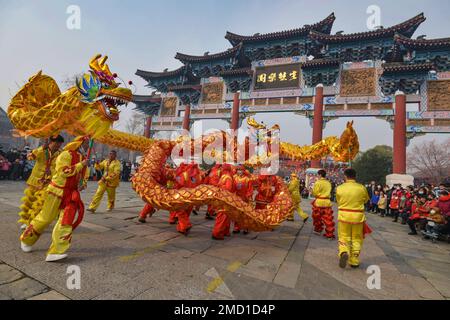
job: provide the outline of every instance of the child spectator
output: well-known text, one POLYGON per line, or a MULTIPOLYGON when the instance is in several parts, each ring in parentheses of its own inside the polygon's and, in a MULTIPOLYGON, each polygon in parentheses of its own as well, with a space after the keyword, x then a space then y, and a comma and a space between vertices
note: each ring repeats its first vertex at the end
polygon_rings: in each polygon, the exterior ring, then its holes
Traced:
POLYGON ((372 195, 370 202, 371 202, 370 209, 372 213, 377 213, 378 211, 378 207, 379 195, 379 191, 375 190, 372 195))
POLYGON ((387 202, 387 198, 386 194, 382 191, 380 193, 378 204, 378 208, 381 217, 384 217, 386 213, 387 202))

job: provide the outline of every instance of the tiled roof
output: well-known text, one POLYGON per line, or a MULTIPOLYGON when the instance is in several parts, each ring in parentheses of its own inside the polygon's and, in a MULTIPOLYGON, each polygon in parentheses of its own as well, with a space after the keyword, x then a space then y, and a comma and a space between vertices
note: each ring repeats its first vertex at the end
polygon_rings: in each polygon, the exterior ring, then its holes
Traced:
POLYGON ((240 68, 238 69, 234 69, 221 71, 218 75, 221 76, 232 76, 247 75, 251 76, 253 74, 253 70, 250 68, 240 68))
POLYGON ((324 43, 336 43, 352 41, 357 41, 385 37, 393 37, 397 33, 399 33, 407 36, 411 36, 420 24, 426 20, 423 13, 421 13, 416 16, 399 24, 392 26, 388 28, 382 28, 375 30, 366 32, 362 32, 349 34, 337 34, 333 35, 321 33, 313 30, 309 33, 310 38, 318 41, 324 43))
POLYGON ((184 73, 186 68, 185 66, 181 66, 181 67, 175 70, 171 71, 155 72, 140 70, 138 69, 135 74, 145 79, 146 80, 156 78, 168 77, 180 75, 184 73))
POLYGON ((206 54, 201 56, 189 55, 181 53, 177 53, 175 57, 175 59, 177 59, 184 63, 189 62, 195 62, 213 60, 228 58, 234 57, 237 53, 241 47, 241 45, 239 45, 232 48, 226 50, 222 52, 213 54, 206 54))
POLYGON ((398 72, 419 71, 427 71, 431 70, 435 67, 433 63, 420 63, 414 64, 392 63, 385 63, 384 65, 383 63, 383 68, 384 72, 398 72))
POLYGON ((334 13, 332 13, 323 20, 317 23, 310 25, 306 25, 300 28, 289 30, 283 31, 264 34, 260 34, 251 36, 244 36, 229 32, 226 33, 225 38, 230 41, 234 45, 243 42, 251 42, 271 40, 284 39, 296 36, 308 35, 311 30, 319 30, 328 33, 330 32, 335 19, 334 13))
POLYGON ((418 49, 425 48, 423 49, 438 48, 450 48, 450 38, 425 39, 412 39, 404 36, 400 34, 396 34, 395 37, 395 42, 404 46, 408 48, 414 49, 418 49))

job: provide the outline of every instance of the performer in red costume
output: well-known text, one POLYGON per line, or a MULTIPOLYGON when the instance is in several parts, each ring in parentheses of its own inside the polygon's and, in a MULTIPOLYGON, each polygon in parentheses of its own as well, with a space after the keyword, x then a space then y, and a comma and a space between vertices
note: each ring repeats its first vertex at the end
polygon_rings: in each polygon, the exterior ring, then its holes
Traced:
MULTIPOLYGON (((222 171, 221 166, 220 164, 216 164, 213 168, 210 169, 209 173, 204 180, 204 184, 209 184, 214 186, 218 186, 222 171)), ((208 205, 207 210, 205 217, 205 219, 213 220, 215 218, 213 218, 216 214, 215 210, 212 205, 208 205)))
MULTIPOLYGON (((230 236, 230 220, 223 209, 217 209, 217 215, 214 228, 212 234, 212 238, 216 240, 224 240, 224 236, 230 236)), ((223 190, 227 190, 234 193, 235 189, 233 178, 233 172, 232 168, 230 164, 223 164, 220 171, 221 173, 220 179, 217 186, 223 190)))
MULTIPOLYGON (((192 163, 190 164, 181 164, 177 169, 175 175, 175 188, 180 189, 184 187, 190 188, 194 188, 202 183, 201 175, 201 171, 196 163, 192 163)), ((192 211, 193 207, 189 207, 188 209, 184 209, 179 211, 176 211, 175 214, 178 218, 177 231, 187 236, 192 226, 189 216, 192 211)))
POLYGON ((256 182, 257 190, 257 194, 255 198, 256 204, 256 209, 262 209, 266 207, 268 203, 272 201, 276 191, 275 187, 276 183, 276 177, 272 175, 260 175, 256 182))
MULTIPOLYGON (((250 173, 246 170, 244 166, 239 166, 236 168, 236 172, 233 176, 236 193, 239 197, 241 197, 244 201, 248 202, 252 201, 253 193, 253 182, 250 177, 250 173)), ((240 228, 236 221, 234 224, 234 228, 233 233, 240 233, 240 228)), ((248 229, 244 229, 243 231, 244 235, 248 233, 248 229)))
MULTIPOLYGON (((174 172, 175 170, 171 168, 167 163, 158 180, 160 183, 167 186, 168 189, 173 188, 174 182, 174 172)), ((146 220, 147 216, 151 217, 156 211, 154 207, 151 204, 147 203, 144 207, 139 214, 139 216, 138 221, 142 223, 146 223, 146 220)), ((176 224, 176 218, 175 220, 174 224, 175 222, 176 224)))

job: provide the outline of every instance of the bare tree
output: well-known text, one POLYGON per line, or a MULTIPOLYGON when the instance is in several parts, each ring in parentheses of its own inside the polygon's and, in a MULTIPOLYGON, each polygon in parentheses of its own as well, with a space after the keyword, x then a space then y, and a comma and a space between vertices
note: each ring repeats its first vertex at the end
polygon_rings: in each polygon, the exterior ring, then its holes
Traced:
POLYGON ((145 117, 141 114, 134 112, 131 116, 126 123, 125 128, 128 133, 139 135, 143 135, 144 133, 144 122, 145 117))
POLYGON ((61 82, 61 89, 63 90, 67 90, 76 85, 76 81, 77 79, 81 79, 82 76, 83 78, 83 73, 81 72, 82 73, 78 73, 71 76, 66 75, 61 82))
POLYGON ((425 142, 415 146, 408 155, 408 166, 411 172, 413 172, 417 177, 426 178, 432 183, 437 184, 441 182, 450 175, 450 139, 448 139, 440 144, 434 140, 425 142))

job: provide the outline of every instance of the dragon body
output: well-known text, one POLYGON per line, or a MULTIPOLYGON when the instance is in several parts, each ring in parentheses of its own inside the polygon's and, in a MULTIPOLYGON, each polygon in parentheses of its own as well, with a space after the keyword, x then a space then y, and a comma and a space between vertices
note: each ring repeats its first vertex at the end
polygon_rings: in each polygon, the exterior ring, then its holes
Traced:
MULTIPOLYGON (((112 123, 118 119, 118 106, 132 100, 131 90, 119 87, 105 62, 106 58, 97 55, 90 62, 90 73, 77 80, 77 85, 62 94, 55 81, 40 72, 31 78, 12 99, 8 109, 8 116, 20 135, 46 138, 63 131, 73 135, 88 135, 103 143, 118 147, 143 152, 144 156, 139 170, 132 180, 132 186, 142 199, 156 208, 174 211, 194 205, 210 204, 225 209, 230 217, 243 228, 258 231, 271 230, 288 217, 293 208, 293 203, 287 187, 280 178, 276 178, 276 193, 272 202, 263 209, 256 209, 236 195, 212 185, 202 184, 194 188, 170 189, 159 183, 166 161, 180 141, 156 140, 129 134, 111 129, 112 123)), ((348 161, 354 158, 359 149, 357 136, 350 122, 341 137, 329 137, 314 145, 301 147, 293 144, 280 142, 279 155, 298 160, 315 160, 331 155, 338 161, 348 161)), ((228 137, 226 133, 220 132, 198 138, 191 146, 201 144, 201 150, 205 150, 220 138, 228 137)), ((277 125, 270 130, 280 130, 277 125)), ((251 161, 246 164, 252 165, 256 163, 251 161)), ((264 129, 258 124, 257 129, 264 129)), ((230 155, 225 156, 228 160, 230 155)))

